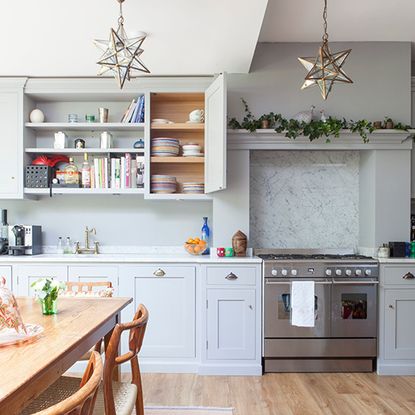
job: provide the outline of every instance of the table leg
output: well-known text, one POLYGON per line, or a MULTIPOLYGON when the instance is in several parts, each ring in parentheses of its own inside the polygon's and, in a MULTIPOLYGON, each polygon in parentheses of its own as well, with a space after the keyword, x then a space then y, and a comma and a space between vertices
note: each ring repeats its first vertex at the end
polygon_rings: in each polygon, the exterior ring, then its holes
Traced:
MULTIPOLYGON (((118 365, 114 368, 113 375, 113 380, 116 381, 120 381, 121 379, 121 369, 120 365, 118 365)), ((113 330, 113 328, 111 331, 107 333, 104 337, 104 343, 105 349, 106 351, 108 346, 113 330)), ((118 313, 115 317, 115 324, 119 323, 121 319, 120 313, 118 313)), ((121 352, 121 344, 119 344, 118 349, 118 356, 121 352)))

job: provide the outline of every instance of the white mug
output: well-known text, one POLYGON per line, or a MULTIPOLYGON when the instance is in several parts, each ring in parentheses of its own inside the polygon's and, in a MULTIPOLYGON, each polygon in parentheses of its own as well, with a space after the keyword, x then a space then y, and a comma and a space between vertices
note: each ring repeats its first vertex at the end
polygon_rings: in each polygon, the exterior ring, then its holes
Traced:
POLYGON ((204 110, 202 109, 195 109, 197 110, 193 110, 189 115, 189 121, 192 122, 199 123, 204 122, 204 110))

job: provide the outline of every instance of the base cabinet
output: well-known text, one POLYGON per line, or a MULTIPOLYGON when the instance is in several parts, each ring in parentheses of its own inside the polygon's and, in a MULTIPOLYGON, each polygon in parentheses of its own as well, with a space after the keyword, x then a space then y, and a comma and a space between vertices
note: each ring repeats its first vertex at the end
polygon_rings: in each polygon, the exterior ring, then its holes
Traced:
POLYGON ((415 332, 414 327, 415 305, 415 289, 399 290, 387 289, 385 292, 385 332, 387 335, 385 338, 385 359, 410 359, 415 361, 415 332))
POLYGON ((255 359, 255 312, 256 308, 255 299, 255 289, 207 289, 207 359, 255 359))
MULTIPOLYGON (((190 358, 195 357, 195 282, 196 270, 194 266, 179 266, 160 264, 161 265, 137 266, 123 268, 120 278, 119 296, 131 296, 135 299, 123 315, 123 318, 132 319, 135 311, 140 303, 144 304, 149 310, 149 319, 141 354, 142 358, 190 358)), ((127 349, 127 342, 124 341, 123 349, 127 349)))
POLYGON ((379 344, 378 373, 388 375, 415 375, 415 333, 414 326, 415 304, 415 265, 403 264, 389 264, 381 265, 380 270, 380 281, 381 285, 379 307, 379 344))
POLYGON ((15 271, 13 276, 16 283, 16 288, 13 284, 13 290, 16 295, 23 296, 33 296, 34 292, 30 285, 38 279, 47 277, 54 278, 60 281, 67 281, 67 266, 35 265, 25 265, 23 266, 18 266, 14 267, 15 271))

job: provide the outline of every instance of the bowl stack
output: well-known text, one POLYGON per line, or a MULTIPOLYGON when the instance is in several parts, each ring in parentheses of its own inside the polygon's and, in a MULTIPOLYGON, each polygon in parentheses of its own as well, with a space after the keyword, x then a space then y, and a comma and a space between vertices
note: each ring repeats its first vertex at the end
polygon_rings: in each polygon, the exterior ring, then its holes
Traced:
POLYGON ((159 157, 175 157, 179 155, 180 143, 178 139, 174 138, 161 137, 159 138, 153 138, 152 141, 151 152, 152 156, 159 157))
POLYGON ((184 182, 182 186, 183 186, 183 193, 188 194, 204 194, 204 183, 202 182, 184 182))
POLYGON ((203 156, 202 149, 200 145, 196 144, 189 143, 189 144, 182 145, 183 156, 186 157, 201 157, 203 156))
POLYGON ((150 182, 151 192, 158 194, 166 194, 175 193, 177 189, 176 177, 168 175, 151 175, 150 182))

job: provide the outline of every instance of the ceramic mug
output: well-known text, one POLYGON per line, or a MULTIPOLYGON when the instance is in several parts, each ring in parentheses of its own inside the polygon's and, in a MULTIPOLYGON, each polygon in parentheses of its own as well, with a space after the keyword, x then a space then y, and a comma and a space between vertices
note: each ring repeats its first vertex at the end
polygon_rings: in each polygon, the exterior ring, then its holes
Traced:
POLYGON ((225 248, 221 247, 217 248, 217 256, 220 257, 224 257, 225 255, 225 248))
POLYGON ((191 122, 200 123, 204 121, 204 110, 200 109, 197 109, 190 112, 189 117, 189 121, 191 122))
POLYGON ((225 248, 225 256, 228 257, 233 257, 234 255, 234 249, 230 247, 229 248, 225 248))

